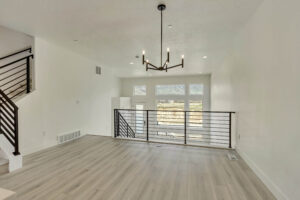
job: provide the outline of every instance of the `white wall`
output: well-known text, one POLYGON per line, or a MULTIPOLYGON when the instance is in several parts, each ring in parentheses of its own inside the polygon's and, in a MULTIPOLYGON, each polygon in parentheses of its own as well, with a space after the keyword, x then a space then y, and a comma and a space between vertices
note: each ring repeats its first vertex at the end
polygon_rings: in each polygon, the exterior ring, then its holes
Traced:
POLYGON ((0 47, 0 57, 1 57, 25 48, 26 47, 34 46, 34 38, 31 36, 27 35, 23 33, 17 32, 15 31, 2 26, 0 26, 0 42, 1 40, 0 47))
POLYGON ((76 130, 80 130, 85 134, 111 135, 111 98, 119 95, 119 79, 113 76, 112 72, 103 67, 101 76, 95 75, 95 66, 99 63, 89 60, 52 43, 46 41, 40 38, 36 38, 35 43, 35 64, 36 90, 32 93, 18 102, 19 112, 20 147, 23 154, 30 153, 56 144, 56 135, 63 133, 67 133, 76 130))
POLYGON ((237 130, 240 135, 240 140, 238 144, 238 151, 252 168, 279 199, 288 199, 295 200, 300 198, 300 149, 299 145, 300 137, 300 128, 299 124, 300 116, 300 58, 299 54, 300 50, 300 0, 265 0, 251 19, 242 29, 236 39, 232 56, 225 62, 223 72, 212 73, 212 109, 232 109, 238 112, 237 130), (217 94, 227 94, 222 96, 217 94))
MULTIPOLYGON (((185 84, 187 88, 190 83, 198 83, 204 85, 204 93, 203 104, 204 110, 210 110, 210 75, 196 75, 192 76, 177 76, 155 77, 132 78, 121 78, 121 96, 126 97, 132 97, 132 104, 139 103, 145 103, 147 109, 156 109, 156 103, 155 86, 161 84, 185 84), (147 89, 147 96, 133 96, 133 87, 136 85, 146 85, 147 89)), ((174 96, 169 99, 174 100, 178 98, 183 98, 185 101, 188 97, 188 94, 184 97, 179 96, 174 96)), ((186 93, 188 90, 186 87, 186 93)))

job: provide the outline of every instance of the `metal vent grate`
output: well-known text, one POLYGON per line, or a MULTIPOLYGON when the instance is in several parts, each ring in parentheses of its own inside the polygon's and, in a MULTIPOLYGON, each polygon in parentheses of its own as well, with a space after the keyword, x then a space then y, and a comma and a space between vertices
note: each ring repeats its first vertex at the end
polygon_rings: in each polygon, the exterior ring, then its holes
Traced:
POLYGON ((101 67, 97 66, 96 67, 96 73, 97 75, 101 75, 101 67))
POLYGON ((234 160, 238 160, 237 156, 236 155, 232 153, 228 153, 227 155, 228 159, 234 161, 234 160))
POLYGON ((60 134, 57 138, 58 142, 58 144, 62 144, 73 140, 77 139, 81 137, 81 133, 80 131, 76 131, 74 132, 65 134, 61 135, 60 134))

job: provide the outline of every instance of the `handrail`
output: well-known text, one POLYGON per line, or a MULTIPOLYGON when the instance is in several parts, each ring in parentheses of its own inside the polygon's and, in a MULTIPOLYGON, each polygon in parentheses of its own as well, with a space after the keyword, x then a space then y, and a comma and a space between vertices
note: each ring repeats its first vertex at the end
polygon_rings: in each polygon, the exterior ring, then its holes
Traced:
POLYGON ((34 58, 34 55, 32 54, 27 56, 26 56, 15 61, 9 63, 2 66, 0 66, 0 70, 1 69, 8 66, 16 63, 26 59, 29 58, 34 58))
MULTIPOLYGON (((137 110, 140 111, 148 111, 155 112, 153 111, 162 112, 195 112, 210 113, 231 113, 235 114, 237 112, 231 111, 189 111, 181 110, 183 111, 173 110, 137 110)), ((116 110, 131 111, 136 111, 136 109, 118 109, 116 110)))
POLYGON ((2 60, 16 55, 24 52, 29 51, 29 53, 32 53, 32 47, 28 47, 30 48, 27 48, 23 50, 18 51, 14 53, 10 54, 6 56, 1 57, 0 60, 2 60))

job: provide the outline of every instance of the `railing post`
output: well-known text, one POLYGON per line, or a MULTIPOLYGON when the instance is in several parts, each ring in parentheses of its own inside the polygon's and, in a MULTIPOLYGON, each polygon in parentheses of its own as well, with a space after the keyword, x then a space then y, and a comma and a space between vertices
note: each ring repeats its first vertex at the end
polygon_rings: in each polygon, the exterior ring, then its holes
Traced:
MULTIPOLYGON (((2 111, 0 110, 0 134, 2 134, 2 115, 1 115, 2 114, 2 111)), ((2 97, 0 97, 0 106, 2 103, 3 100, 2 100, 2 97)), ((1 109, 1 108, 0 109, 1 109)))
POLYGON ((116 133, 117 135, 116 130, 116 109, 114 109, 114 136, 116 139, 116 133))
POLYGON ((187 136, 186 129, 187 125, 186 127, 187 121, 187 111, 184 111, 184 144, 187 144, 187 136))
POLYGON ((128 122, 127 125, 127 139, 129 135, 128 134, 128 122))
POLYGON ((232 127, 231 129, 232 123, 232 114, 230 111, 229 116, 229 148, 232 148, 232 140, 231 142, 232 138, 232 127))
POLYGON ((147 137, 147 141, 149 141, 149 121, 148 123, 149 117, 149 110, 147 110, 146 113, 146 131, 147 137))
POLYGON ((18 108, 14 108, 14 114, 15 122, 14 126, 15 134, 15 152, 12 154, 16 155, 20 155, 19 150, 19 139, 18 124, 18 108))
POLYGON ((30 57, 27 57, 26 60, 26 83, 27 93, 30 93, 30 84, 31 86, 30 81, 30 57))
POLYGON ((117 136, 121 135, 120 134, 120 114, 118 110, 117 112, 117 136))

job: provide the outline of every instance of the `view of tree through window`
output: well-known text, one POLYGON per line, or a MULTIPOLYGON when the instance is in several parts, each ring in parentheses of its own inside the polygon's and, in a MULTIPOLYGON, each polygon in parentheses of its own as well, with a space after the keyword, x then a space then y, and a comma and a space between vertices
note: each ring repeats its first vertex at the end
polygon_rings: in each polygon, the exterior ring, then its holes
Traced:
POLYGON ((158 109, 157 116, 157 121, 159 125, 183 125, 184 123, 184 112, 169 112, 172 111, 184 111, 184 101, 182 100, 158 100, 157 105, 157 111, 158 109))
POLYGON ((156 85, 156 95, 185 95, 185 85, 181 84, 177 85, 156 85))
POLYGON ((146 86, 144 85, 140 85, 138 86, 134 86, 134 95, 137 96, 145 96, 146 94, 146 86))
POLYGON ((190 95, 203 95, 203 85, 201 84, 190 84, 189 87, 189 91, 190 95))

